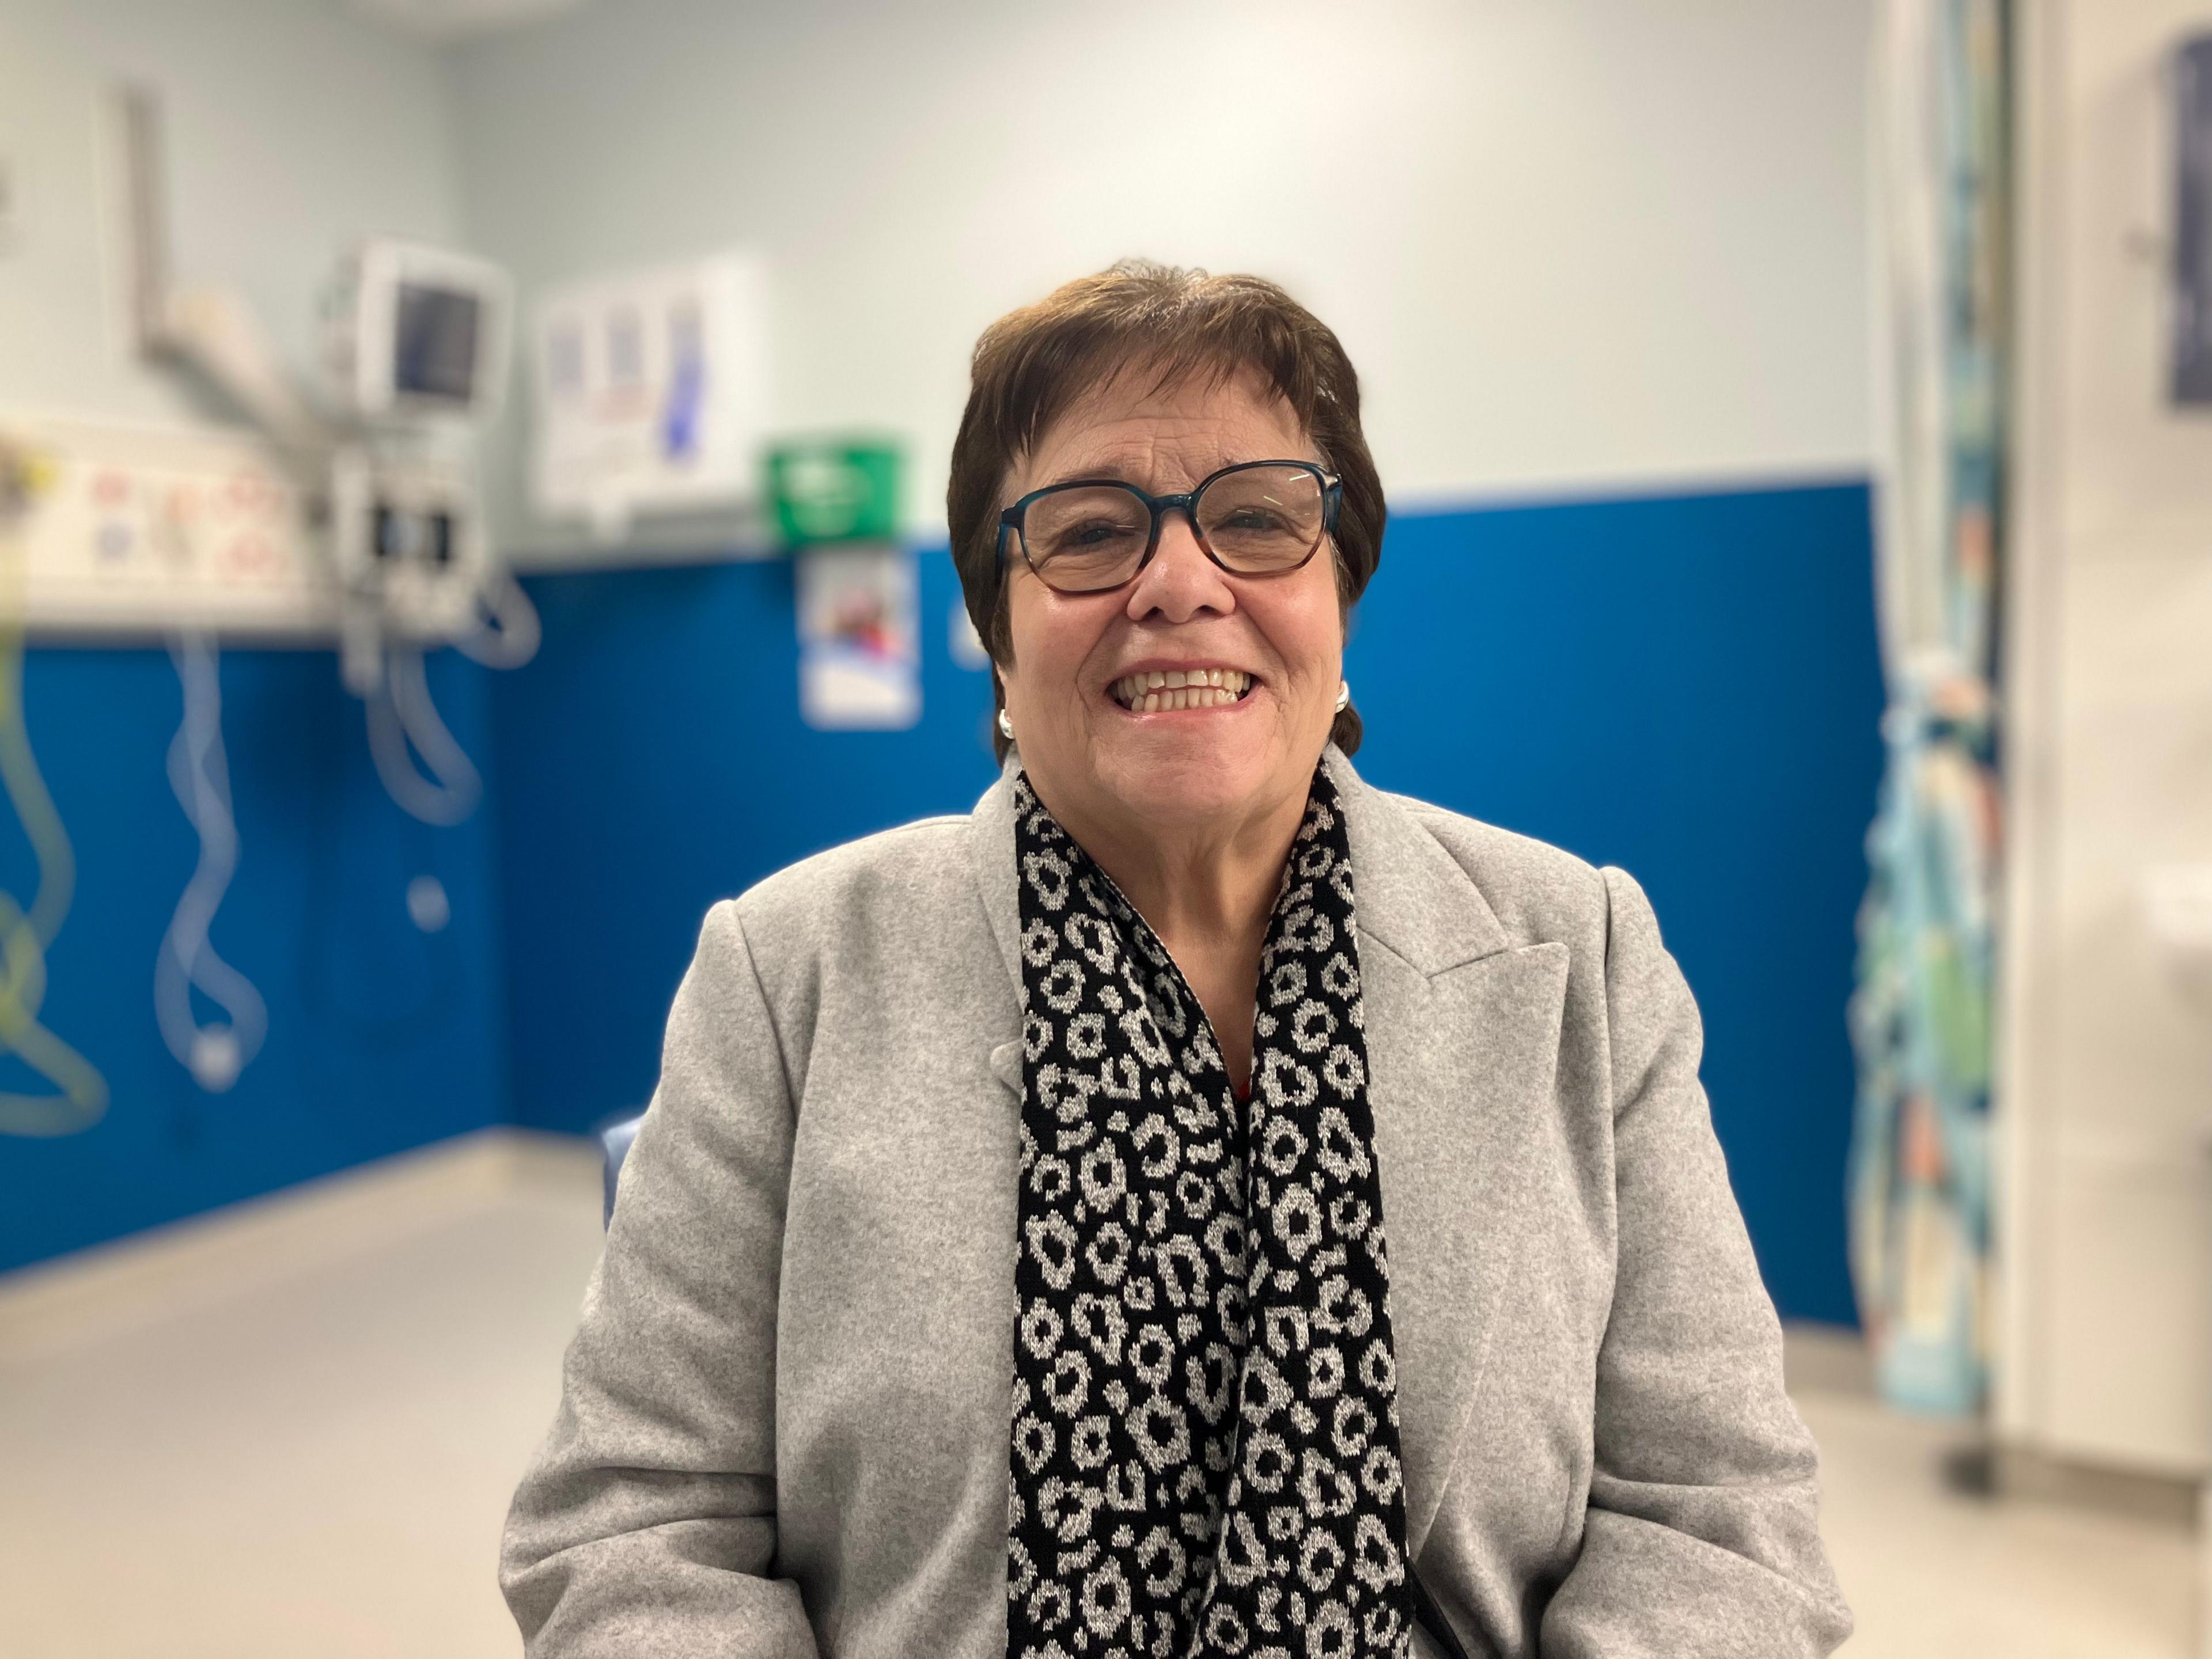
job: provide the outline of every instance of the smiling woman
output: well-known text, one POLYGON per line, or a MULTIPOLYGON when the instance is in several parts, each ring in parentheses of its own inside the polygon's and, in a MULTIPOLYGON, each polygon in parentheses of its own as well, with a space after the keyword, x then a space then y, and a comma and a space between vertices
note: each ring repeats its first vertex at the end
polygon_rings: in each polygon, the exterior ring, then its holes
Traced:
POLYGON ((1338 484, 1311 456, 1297 415, 1253 369, 1204 369, 1162 384, 1152 363, 1122 367, 1073 402, 1013 469, 1006 489, 1023 493, 1000 520, 994 556, 1006 565, 1017 542, 1021 558, 1001 588, 1001 737, 1018 739, 1030 785, 1152 926, 1208 1014, 1239 1094, 1249 1086, 1252 1000, 1261 942, 1282 865, 1343 694, 1344 614, 1330 560, 1316 559, 1338 484))
POLYGON ((1814 1447, 1782 1392, 1779 1334, 1732 1198, 1698 1078, 1698 1018, 1640 890, 1626 874, 1365 785, 1348 762, 1361 734, 1340 671, 1346 618, 1380 559, 1383 500, 1359 427, 1358 380, 1334 334, 1273 283, 1132 264, 1072 284, 986 332, 953 460, 948 510, 969 610, 994 660, 1003 776, 969 817, 914 824, 809 860, 713 910, 671 1017, 661 1083, 635 1142, 550 1437, 516 1496, 501 1575, 532 1655, 752 1650, 985 1656, 1822 1654, 1850 1630, 1820 1544, 1814 1447))

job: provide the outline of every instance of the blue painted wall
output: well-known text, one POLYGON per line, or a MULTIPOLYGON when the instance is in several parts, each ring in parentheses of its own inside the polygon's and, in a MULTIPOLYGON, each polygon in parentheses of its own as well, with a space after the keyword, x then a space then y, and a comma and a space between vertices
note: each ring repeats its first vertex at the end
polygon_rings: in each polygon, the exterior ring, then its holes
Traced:
MULTIPOLYGON (((537 578, 545 648, 521 673, 489 677, 448 655, 434 666, 439 701, 494 784, 487 811, 458 830, 417 826, 385 798, 328 653, 262 652, 225 659, 225 719, 246 854, 216 939, 270 1000, 270 1043, 231 1096, 203 1097, 161 1047, 150 1006, 152 961, 196 849, 162 771, 179 700, 161 652, 37 651, 26 681, 33 735, 81 857, 80 899, 52 957, 47 1022, 106 1071, 116 1099, 106 1122, 66 1140, 0 1140, 0 1270, 500 1121, 575 1132, 649 1094, 666 1009, 707 905, 812 850, 925 813, 965 811, 991 780, 986 676, 952 664, 947 629, 957 589, 946 556, 921 556, 926 719, 912 732, 819 734, 799 720, 789 566, 765 562, 537 578), (428 869, 453 895, 453 926, 427 939, 404 916, 405 882, 428 869)), ((1787 1315, 1850 1321, 1842 1191, 1853 1080, 1843 1017, 1881 752, 1867 491, 1850 486, 1405 515, 1392 523, 1382 571, 1359 613, 1346 666, 1369 721, 1366 776, 1630 869, 1644 883, 1705 1012, 1713 1111, 1769 1285, 1787 1315)), ((0 823, 0 880, 25 891, 30 864, 18 830, 0 823)))
POLYGON ((538 661, 494 685, 501 781, 515 1121, 526 1125, 574 1132, 647 1099, 657 1075, 660 1031, 707 907, 798 859, 848 839, 931 813, 968 811, 997 774, 988 744, 988 676, 953 665, 946 623, 958 591, 950 560, 940 550, 921 556, 925 717, 911 732, 820 733, 799 720, 792 566, 776 562, 536 578, 528 584, 544 624, 538 661))
MULTIPOLYGON (((204 1096, 167 1052, 155 1024, 151 985, 157 947, 197 858, 197 842, 167 787, 164 756, 181 712, 177 678, 164 651, 34 650, 26 668, 26 708, 33 745, 78 855, 77 901, 51 954, 45 1023, 104 1071, 113 1097, 106 1119, 82 1134, 44 1141, 0 1136, 0 1271, 502 1120, 508 1099, 492 811, 457 830, 434 831, 405 818, 384 794, 368 756, 361 706, 342 692, 327 652, 230 653, 222 663, 225 730, 242 844, 242 866, 213 928, 216 947, 259 988, 270 1007, 268 1045, 230 1094, 204 1096), (441 878, 453 901, 453 923, 435 937, 418 933, 404 913, 406 882, 426 871, 441 878)), ((457 735, 481 757, 491 733, 483 673, 448 656, 434 665, 433 687, 457 735)), ((14 815, 0 812, 0 884, 27 896, 33 866, 14 815)), ((0 1062, 0 1087, 46 1091, 13 1057, 0 1062)))
MULTIPOLYGON (((1644 883, 1705 1012, 1713 1111, 1770 1285, 1786 1315, 1850 1322, 1842 1192, 1853 1081, 1843 1016, 1879 761, 1880 679, 1874 629, 1867 491, 1847 486, 1407 515, 1393 521, 1382 572, 1361 611, 1346 665, 1371 733, 1360 763, 1369 778, 1627 867, 1644 883)), ((964 811, 990 781, 985 676, 953 666, 945 643, 956 582, 942 551, 922 556, 926 720, 914 732, 822 735, 799 723, 788 568, 773 563, 545 578, 532 583, 547 625, 540 662, 495 686, 515 1120, 574 1131, 649 1094, 665 1011, 707 905, 812 850, 924 813, 964 811)))
POLYGON ((1769 1287, 1785 1316, 1856 1323, 1845 1257, 1844 1169, 1855 1083, 1844 1018, 1866 869, 1863 846, 1880 778, 1882 690, 1875 625, 1869 492, 1850 486, 1520 508, 1395 520, 1382 569, 1362 608, 1346 667, 1370 726, 1359 764, 1368 778, 1626 868, 1644 884, 1705 1019, 1705 1077, 1716 1125, 1769 1287))

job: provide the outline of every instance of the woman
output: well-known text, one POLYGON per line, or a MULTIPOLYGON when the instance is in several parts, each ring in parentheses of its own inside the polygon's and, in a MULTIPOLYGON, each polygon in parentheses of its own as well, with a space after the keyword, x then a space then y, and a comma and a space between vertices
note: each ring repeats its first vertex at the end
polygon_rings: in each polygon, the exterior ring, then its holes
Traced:
POLYGON ((811 859, 712 911, 671 1018, 660 1086, 635 1144, 550 1437, 516 1497, 502 1578, 532 1655, 815 1654, 1091 1659, 1122 1655, 1790 1655, 1826 1653, 1850 1628, 1816 1536, 1815 1450, 1782 1392, 1779 1343, 1698 1085, 1698 1018, 1640 890, 1625 874, 1364 784, 1348 763, 1361 732, 1340 672, 1346 615, 1378 562, 1384 503, 1359 428, 1357 379, 1334 335, 1272 283, 1132 264, 1070 285, 985 333, 951 471, 950 528, 969 611, 994 659, 1004 775, 969 817, 927 820, 811 859))

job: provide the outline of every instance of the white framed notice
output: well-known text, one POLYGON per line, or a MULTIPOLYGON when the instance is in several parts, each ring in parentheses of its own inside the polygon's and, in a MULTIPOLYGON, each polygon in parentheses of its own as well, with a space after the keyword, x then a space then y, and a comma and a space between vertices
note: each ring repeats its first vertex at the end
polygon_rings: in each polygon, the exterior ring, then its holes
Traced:
POLYGON ((740 507, 757 498, 761 445, 769 415, 767 269, 757 254, 730 252, 692 262, 579 282, 549 294, 536 309, 532 335, 534 403, 532 501, 546 519, 589 521, 604 534, 620 535, 639 514, 740 507))

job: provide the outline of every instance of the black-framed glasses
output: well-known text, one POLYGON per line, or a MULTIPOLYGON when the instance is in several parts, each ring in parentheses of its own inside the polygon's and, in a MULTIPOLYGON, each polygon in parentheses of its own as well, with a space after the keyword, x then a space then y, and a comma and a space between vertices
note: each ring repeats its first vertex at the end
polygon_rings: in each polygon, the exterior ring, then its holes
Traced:
POLYGON ((1077 480, 1048 486, 1024 495, 1000 514, 997 551, 1003 562, 1010 533, 1031 570, 1056 592, 1084 594, 1116 588, 1133 580, 1157 552, 1165 514, 1179 509, 1188 513, 1199 546, 1217 566, 1234 574, 1255 577, 1286 574, 1306 565, 1334 529, 1341 500, 1341 480, 1316 464, 1291 459, 1239 463, 1212 473, 1188 493, 1158 495, 1117 480, 1077 480))

